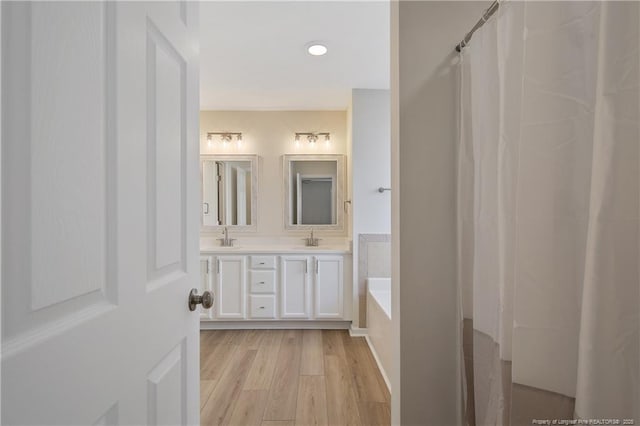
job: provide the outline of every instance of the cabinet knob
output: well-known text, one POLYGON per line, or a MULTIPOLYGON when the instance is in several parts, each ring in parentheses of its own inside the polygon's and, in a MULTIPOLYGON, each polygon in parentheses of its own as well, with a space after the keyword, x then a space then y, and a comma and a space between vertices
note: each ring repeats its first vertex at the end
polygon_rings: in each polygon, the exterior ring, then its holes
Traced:
POLYGON ((194 311, 197 305, 202 304, 203 309, 208 309, 213 306, 214 298, 213 294, 209 291, 205 291, 202 295, 198 295, 198 290, 194 288, 190 291, 189 296, 188 306, 190 311, 194 311))

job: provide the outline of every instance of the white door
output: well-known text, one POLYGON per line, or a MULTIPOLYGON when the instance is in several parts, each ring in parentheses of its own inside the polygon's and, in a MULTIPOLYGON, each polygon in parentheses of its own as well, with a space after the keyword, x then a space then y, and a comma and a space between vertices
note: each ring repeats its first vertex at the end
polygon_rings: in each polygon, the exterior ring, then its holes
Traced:
POLYGON ((218 211, 218 183, 217 164, 213 161, 206 160, 201 162, 202 178, 202 193, 203 203, 202 207, 203 217, 202 224, 205 226, 215 226, 220 225, 218 211))
POLYGON ((245 296, 246 278, 245 256, 218 256, 216 259, 216 290, 214 293, 216 297, 216 305, 215 314, 218 319, 241 319, 245 318, 245 312, 246 300, 245 296))
POLYGON ((300 173, 296 173, 296 220, 295 224, 299 225, 303 223, 302 220, 302 181, 300 173))
POLYGON ((198 287, 198 107, 197 8, 192 2, 154 3, 86 2, 2 2, 3 129, 2 140, 2 268, 2 424, 49 424, 80 425, 103 424, 199 424, 198 355, 198 313, 187 310, 188 290, 198 287))
POLYGON ((309 318, 309 273, 308 262, 309 258, 306 256, 281 256, 281 272, 282 276, 281 287, 281 298, 280 302, 282 318, 309 318))
POLYGON ((314 296, 315 306, 315 318, 343 318, 343 296, 344 292, 343 287, 343 258, 340 256, 326 256, 317 256, 315 259, 315 279, 314 286, 315 292, 314 296))
POLYGON ((248 172, 240 167, 236 167, 236 205, 237 225, 247 225, 247 192, 246 187, 247 181, 246 176, 248 172))
POLYGON ((228 225, 232 225, 233 221, 232 208, 233 198, 227 195, 231 193, 231 177, 232 175, 229 169, 229 165, 224 162, 218 162, 218 200, 221 217, 220 218, 221 224, 228 225))

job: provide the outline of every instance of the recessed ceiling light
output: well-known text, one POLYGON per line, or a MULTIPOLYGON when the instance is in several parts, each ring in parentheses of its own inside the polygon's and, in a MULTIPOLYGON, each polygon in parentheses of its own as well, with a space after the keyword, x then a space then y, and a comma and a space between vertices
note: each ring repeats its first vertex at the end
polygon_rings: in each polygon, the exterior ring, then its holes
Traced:
POLYGON ((308 53, 314 56, 321 56, 326 54, 328 49, 325 45, 320 44, 316 43, 314 43, 308 46, 308 53))

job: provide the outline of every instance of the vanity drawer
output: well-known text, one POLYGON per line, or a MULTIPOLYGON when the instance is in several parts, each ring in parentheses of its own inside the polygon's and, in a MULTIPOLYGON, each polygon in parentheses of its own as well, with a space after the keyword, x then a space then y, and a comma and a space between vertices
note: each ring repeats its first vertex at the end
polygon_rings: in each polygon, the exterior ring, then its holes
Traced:
POLYGON ((275 269, 276 265, 276 256, 250 256, 250 268, 269 269, 275 269))
POLYGON ((250 314, 251 318, 260 318, 275 319, 275 302, 276 300, 275 295, 250 295, 250 314))
POLYGON ((250 293, 275 293, 276 283, 276 271, 268 270, 252 270, 249 272, 250 278, 250 293))

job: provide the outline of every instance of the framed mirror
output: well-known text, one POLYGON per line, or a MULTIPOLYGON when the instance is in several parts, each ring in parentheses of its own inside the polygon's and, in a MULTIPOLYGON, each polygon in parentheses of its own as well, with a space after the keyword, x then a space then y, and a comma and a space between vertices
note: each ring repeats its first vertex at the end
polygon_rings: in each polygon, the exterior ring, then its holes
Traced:
POLYGON ((257 215, 257 155, 201 155, 202 206, 201 225, 204 229, 216 230, 223 227, 229 227, 235 230, 255 231, 257 215))
POLYGON ((283 167, 285 202, 285 229, 296 230, 313 228, 329 230, 344 230, 344 189, 345 163, 343 155, 284 155, 283 167))

